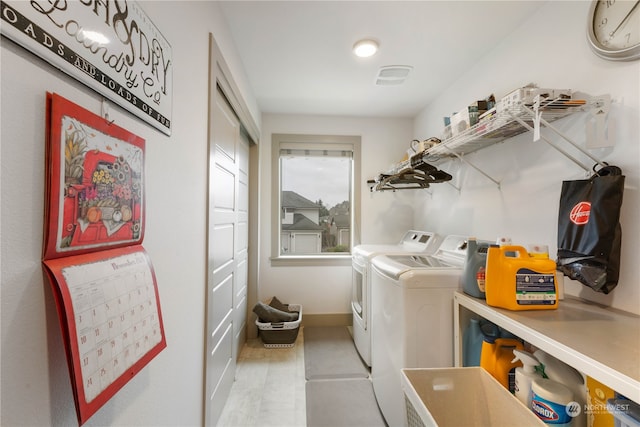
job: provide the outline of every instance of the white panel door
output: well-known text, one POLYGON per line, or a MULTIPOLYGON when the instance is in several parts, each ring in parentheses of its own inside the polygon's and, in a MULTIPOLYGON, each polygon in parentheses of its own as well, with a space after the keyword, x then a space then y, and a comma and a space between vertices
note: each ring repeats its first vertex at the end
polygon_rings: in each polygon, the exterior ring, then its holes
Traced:
POLYGON ((249 145, 246 138, 242 135, 239 121, 221 92, 217 89, 216 98, 211 113, 212 126, 209 157, 208 246, 206 350, 206 386, 207 406, 205 413, 206 425, 215 425, 222 411, 234 379, 237 356, 245 337, 247 301, 248 191, 248 165, 249 145))
POLYGON ((248 240, 249 226, 248 222, 249 214, 249 141, 245 133, 241 131, 237 149, 236 163, 237 167, 236 218, 235 258, 236 270, 234 285, 234 317, 233 321, 234 341, 234 356, 236 360, 245 339, 246 331, 248 288, 248 240))

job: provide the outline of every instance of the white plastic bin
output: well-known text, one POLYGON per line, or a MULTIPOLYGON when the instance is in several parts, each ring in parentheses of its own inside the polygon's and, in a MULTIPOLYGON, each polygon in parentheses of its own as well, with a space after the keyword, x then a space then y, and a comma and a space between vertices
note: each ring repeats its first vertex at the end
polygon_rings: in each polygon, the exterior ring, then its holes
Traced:
POLYGON ((501 426, 509 427, 518 426, 546 426, 539 418, 506 389, 485 370, 479 367, 466 367, 462 368, 402 369, 402 386, 405 397, 409 427, 445 427, 478 426, 488 427, 501 426))

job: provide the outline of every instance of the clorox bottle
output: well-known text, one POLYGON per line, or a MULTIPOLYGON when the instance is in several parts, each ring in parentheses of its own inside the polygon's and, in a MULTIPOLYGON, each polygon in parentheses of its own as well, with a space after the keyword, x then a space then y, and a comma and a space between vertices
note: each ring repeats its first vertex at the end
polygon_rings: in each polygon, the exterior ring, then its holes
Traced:
MULTIPOLYGON (((543 351, 539 349, 533 353, 537 360, 542 364, 544 371, 548 378, 563 385, 571 390, 573 397, 573 401, 577 403, 578 408, 585 408, 588 398, 586 385, 586 381, 582 374, 574 368, 543 351)), ((577 411, 572 414, 572 427, 583 427, 587 426, 587 413, 584 411, 577 411)))
POLYGON ((570 389, 558 382, 548 379, 539 378, 532 381, 532 392, 531 409, 544 423, 558 427, 570 427, 572 424, 572 414, 576 413, 580 409, 574 400, 573 394, 570 389))
POLYGON ((488 305, 513 310, 530 310, 553 309, 557 308, 558 302, 558 297, 556 279, 556 262, 547 258, 531 257, 523 246, 512 246, 492 247, 488 249, 485 286, 486 301, 488 305))

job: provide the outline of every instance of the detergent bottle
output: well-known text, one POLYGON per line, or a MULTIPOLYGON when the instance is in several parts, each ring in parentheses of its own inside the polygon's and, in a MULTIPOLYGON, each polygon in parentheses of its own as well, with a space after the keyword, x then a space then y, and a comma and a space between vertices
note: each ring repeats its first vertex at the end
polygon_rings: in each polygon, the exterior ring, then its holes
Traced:
POLYGON ((488 247, 485 287, 486 300, 488 305, 513 310, 529 310, 552 309, 557 308, 558 302, 556 279, 556 262, 547 258, 531 257, 525 248, 521 246, 510 245, 498 247, 488 247), (507 256, 511 253, 515 256, 507 256))
MULTIPOLYGON (((496 338, 494 334, 484 334, 480 358, 480 366, 490 373, 495 379, 512 393, 515 391, 515 368, 523 366, 520 361, 512 362, 513 358, 513 350, 523 350, 523 344, 519 340, 511 338, 496 338)), ((483 328, 483 332, 487 329, 483 328)))
POLYGON ((512 239, 509 237, 498 236, 496 240, 496 245, 501 246, 511 246, 512 244, 512 239))
MULTIPOLYGON (((549 259, 549 253, 547 245, 535 244, 528 245, 528 250, 530 257, 542 259, 549 259)), ((558 297, 558 300, 564 300, 564 276, 562 272, 556 271, 556 285, 558 297)))
POLYGON ((549 258, 548 247, 547 245, 533 244, 532 244, 528 246, 528 252, 530 257, 541 259, 547 259, 549 258))
POLYGON ((463 291, 467 294, 477 298, 485 299, 485 274, 487 254, 489 243, 485 242, 478 242, 475 237, 468 237, 467 244, 466 257, 463 270, 461 277, 463 287, 463 291))
MULTIPOLYGON (((501 247, 506 246, 511 246, 513 245, 512 240, 510 237, 506 236, 499 236, 496 240, 496 245, 501 247)), ((510 257, 518 256, 513 252, 509 251, 505 251, 505 256, 510 257)))
POLYGON ((544 378, 541 369, 535 369, 541 365, 538 360, 531 354, 523 350, 513 349, 514 358, 511 362, 522 361, 523 366, 515 369, 515 396, 530 409, 531 407, 531 393, 532 381, 537 378, 544 378))
POLYGON ((463 334, 463 366, 467 367, 470 366, 479 366, 480 362, 480 357, 483 339, 480 324, 481 320, 473 318, 469 318, 469 323, 463 334))

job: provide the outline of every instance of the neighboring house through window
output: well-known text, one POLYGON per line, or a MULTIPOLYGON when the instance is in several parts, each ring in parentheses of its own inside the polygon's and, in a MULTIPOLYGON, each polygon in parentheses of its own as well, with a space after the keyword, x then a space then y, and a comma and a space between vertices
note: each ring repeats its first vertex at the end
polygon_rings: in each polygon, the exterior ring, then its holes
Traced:
POLYGON ((322 252, 322 237, 325 228, 320 225, 320 216, 319 214, 321 206, 292 191, 284 191, 283 189, 281 199, 281 210, 282 214, 280 239, 281 250, 282 254, 314 254, 322 252))
POLYGON ((350 251, 354 244, 354 236, 360 235, 354 230, 359 210, 359 184, 354 178, 359 175, 360 137, 350 136, 322 136, 273 134, 272 138, 273 192, 274 216, 273 226, 272 260, 293 259, 330 259, 350 257, 350 251))

